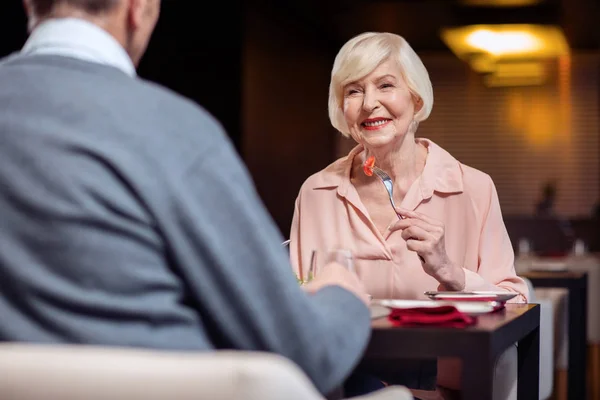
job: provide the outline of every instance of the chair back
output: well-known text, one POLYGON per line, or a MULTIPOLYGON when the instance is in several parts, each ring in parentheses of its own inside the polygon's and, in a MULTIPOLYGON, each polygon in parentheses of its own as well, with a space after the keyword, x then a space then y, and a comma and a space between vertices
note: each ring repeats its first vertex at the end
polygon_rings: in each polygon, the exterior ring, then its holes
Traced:
POLYGON ((274 400, 286 399, 299 400, 324 400, 310 381, 295 364, 285 358, 267 353, 251 352, 221 351, 206 353, 158 351, 84 346, 59 346, 0 343, 0 391, 2 400, 45 400, 50 399, 73 400, 160 400, 168 399, 187 400, 228 400, 241 399, 274 400))

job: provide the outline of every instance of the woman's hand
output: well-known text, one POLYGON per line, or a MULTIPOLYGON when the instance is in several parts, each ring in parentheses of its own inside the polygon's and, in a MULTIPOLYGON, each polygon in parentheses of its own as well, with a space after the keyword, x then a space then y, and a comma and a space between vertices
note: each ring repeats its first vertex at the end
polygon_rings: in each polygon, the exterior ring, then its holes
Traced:
POLYGON ((390 227, 390 231, 401 231, 401 236, 406 242, 408 249, 415 252, 420 256, 423 268, 426 273, 436 279, 447 290, 454 290, 459 291, 464 289, 465 285, 465 275, 463 270, 452 263, 447 254, 445 248, 445 229, 443 223, 417 212, 397 208, 397 212, 404 217, 395 223, 390 227))

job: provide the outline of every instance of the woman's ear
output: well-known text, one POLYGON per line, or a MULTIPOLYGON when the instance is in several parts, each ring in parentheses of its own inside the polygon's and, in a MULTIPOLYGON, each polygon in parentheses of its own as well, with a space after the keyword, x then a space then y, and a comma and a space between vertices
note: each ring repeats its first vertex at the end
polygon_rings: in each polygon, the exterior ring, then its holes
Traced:
POLYGON ((416 95, 413 95, 413 99, 415 111, 415 113, 419 112, 422 108, 424 103, 423 102, 422 98, 416 95))

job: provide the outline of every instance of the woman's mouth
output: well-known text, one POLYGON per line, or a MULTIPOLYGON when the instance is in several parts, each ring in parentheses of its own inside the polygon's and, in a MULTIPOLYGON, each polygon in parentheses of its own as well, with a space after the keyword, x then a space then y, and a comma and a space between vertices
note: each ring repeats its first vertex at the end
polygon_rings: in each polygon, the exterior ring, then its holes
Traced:
POLYGON ((367 130, 377 130, 387 125, 391 122, 391 119, 377 118, 379 119, 372 119, 366 120, 361 123, 361 127, 367 130))

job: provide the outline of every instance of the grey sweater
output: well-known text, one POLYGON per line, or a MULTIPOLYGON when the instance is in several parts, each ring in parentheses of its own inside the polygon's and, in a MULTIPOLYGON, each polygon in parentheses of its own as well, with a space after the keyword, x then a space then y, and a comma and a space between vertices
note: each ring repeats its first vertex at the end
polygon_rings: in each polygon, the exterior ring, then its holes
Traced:
POLYGON ((218 123, 200 107, 156 85, 130 77, 115 68, 59 56, 16 56, 3 60, 0 66, 0 340, 48 343, 73 343, 205 351, 220 349, 258 350, 279 353, 296 362, 324 393, 339 385, 359 359, 370 335, 369 311, 354 295, 339 287, 329 287, 309 297, 297 285, 277 230, 261 202, 247 172, 218 123))

